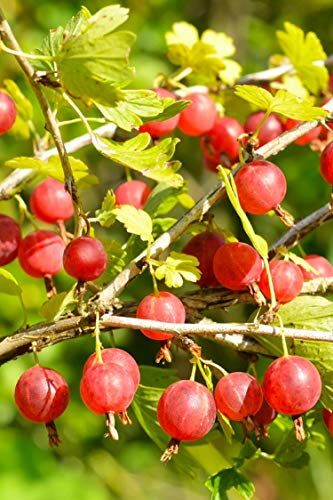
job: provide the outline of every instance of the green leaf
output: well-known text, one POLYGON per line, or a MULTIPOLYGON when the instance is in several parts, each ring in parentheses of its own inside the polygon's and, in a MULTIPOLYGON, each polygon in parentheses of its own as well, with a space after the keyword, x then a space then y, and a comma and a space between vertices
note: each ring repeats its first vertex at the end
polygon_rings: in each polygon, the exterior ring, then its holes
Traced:
POLYGON ((56 321, 66 312, 70 311, 77 302, 76 297, 75 299, 76 285, 68 292, 62 292, 57 294, 51 298, 43 304, 40 310, 40 314, 46 322, 56 321))
POLYGON ((316 94, 325 89, 328 83, 328 71, 325 66, 316 64, 316 61, 324 61, 327 57, 319 39, 315 33, 309 32, 305 35, 302 29, 288 22, 284 23, 285 31, 277 30, 277 38, 281 48, 295 68, 299 77, 304 85, 311 93, 316 94))
POLYGON ((113 96, 110 87, 120 87, 134 78, 134 71, 128 60, 130 49, 135 40, 135 34, 128 32, 115 32, 113 31, 128 19, 128 9, 115 5, 111 5, 101 9, 95 14, 86 20, 79 34, 70 36, 65 40, 56 56, 56 60, 60 79, 65 90, 73 96, 79 98, 88 103, 93 100, 103 105, 112 105, 113 96))
POLYGON ((116 198, 114 194, 113 190, 109 189, 104 198, 100 209, 96 210, 95 216, 100 225, 104 227, 108 228, 112 226, 116 219, 114 212, 116 198))
MULTIPOLYGON (((22 169, 28 168, 33 170, 42 175, 52 177, 60 181, 64 182, 64 176, 60 160, 58 156, 52 156, 47 161, 43 161, 36 158, 28 157, 20 157, 14 158, 5 162, 5 166, 14 169, 22 169)), ((88 166, 83 161, 69 156, 70 163, 73 171, 74 177, 80 189, 84 189, 100 183, 98 179, 95 175, 89 173, 88 166)))
POLYGON ((154 239, 160 235, 161 234, 169 230, 177 221, 178 220, 172 217, 164 217, 162 218, 157 218, 153 219, 153 231, 154 239))
POLYGON ((237 85, 235 88, 235 94, 239 97, 253 104, 262 110, 266 110, 271 113, 274 112, 293 119, 304 121, 309 121, 323 118, 327 116, 328 112, 318 107, 313 106, 311 99, 302 99, 291 93, 285 90, 281 89, 277 91, 274 97, 266 90, 253 85, 237 85))
POLYGON ((228 418, 220 412, 218 410, 217 414, 217 418, 222 430, 225 437, 228 443, 232 443, 232 439, 235 433, 228 418))
POLYGON ((196 282, 201 277, 201 272, 198 268, 199 262, 197 258, 190 255, 179 253, 172 251, 165 261, 166 262, 160 264, 155 271, 155 275, 158 280, 165 280, 166 286, 173 288, 182 287, 184 280, 192 282, 196 282))
POLYGON ((122 223, 127 231, 132 234, 137 235, 144 241, 152 241, 152 228, 153 230, 152 220, 148 213, 143 210, 138 209, 131 205, 122 205, 121 207, 114 209, 114 213, 118 221, 122 223))
POLYGON ((0 268, 0 293, 16 296, 21 296, 22 294, 22 290, 17 281, 15 277, 8 271, 6 269, 0 268))
POLYGON ((170 161, 174 154, 176 146, 180 139, 175 138, 167 138, 158 142, 155 146, 149 147, 151 139, 149 133, 144 133, 122 143, 101 138, 95 138, 94 143, 95 148, 103 155, 124 166, 140 172, 141 174, 158 182, 163 182, 174 187, 181 187, 183 183, 183 179, 181 175, 176 173, 181 166, 180 161, 170 161))
POLYGON ((243 499, 248 500, 253 499, 255 488, 253 483, 249 480, 235 468, 228 468, 223 470, 222 470, 217 473, 210 476, 205 483, 205 485, 211 493, 211 500, 228 500, 227 492, 234 487, 243 499))
POLYGON ((282 435, 282 438, 274 454, 273 458, 275 462, 285 467, 297 468, 301 468, 308 465, 309 459, 309 455, 305 450, 307 446, 309 439, 308 433, 306 433, 306 439, 303 441, 298 441, 296 438, 295 430, 293 426, 289 430, 285 430, 282 435))

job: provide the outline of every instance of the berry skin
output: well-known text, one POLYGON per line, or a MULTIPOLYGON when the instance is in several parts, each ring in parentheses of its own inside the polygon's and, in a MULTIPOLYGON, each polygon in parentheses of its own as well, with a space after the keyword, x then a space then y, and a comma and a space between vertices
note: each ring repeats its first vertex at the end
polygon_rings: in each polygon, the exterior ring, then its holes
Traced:
POLYGON ((0 266, 3 266, 13 261, 17 256, 20 242, 21 238, 20 228, 14 219, 5 215, 0 214, 0 266))
POLYGON ((258 426, 263 427, 273 422, 277 416, 277 412, 269 405, 265 399, 264 398, 261 406, 257 413, 256 412, 253 416, 253 420, 258 426))
POLYGON ((215 171, 217 166, 221 163, 226 166, 230 166, 239 160, 239 144, 237 140, 240 135, 244 133, 244 129, 236 119, 226 116, 224 117, 217 117, 217 118, 213 127, 206 135, 201 138, 200 144, 205 163, 210 170, 215 171))
POLYGON ((262 262, 260 257, 256 250, 249 245, 244 243, 226 243, 219 248, 216 252, 213 261, 213 268, 215 276, 219 283, 224 287, 233 290, 239 291, 245 289, 252 283, 258 280, 262 271, 262 262))
POLYGON ((70 194, 65 189, 64 184, 52 178, 48 178, 39 184, 33 191, 30 198, 30 204, 31 210, 37 219, 47 223, 56 223, 60 221, 65 221, 73 216, 73 203, 70 194))
MULTIPOLYGON (((140 127, 140 132, 147 132, 154 138, 158 138, 171 132, 177 127, 179 119, 179 114, 163 121, 154 121, 146 123, 140 127)), ((163 88, 156 88, 152 90, 161 98, 171 98, 175 100, 175 95, 163 88)))
POLYGON ((3 92, 0 92, 0 135, 7 133, 13 126, 15 122, 17 115, 17 111, 15 103, 11 97, 7 94, 3 92))
POLYGON ((157 417, 160 425, 167 434, 178 441, 194 441, 202 438, 210 431, 215 421, 216 415, 216 407, 212 393, 204 386, 194 381, 186 380, 181 380, 170 385, 163 393, 158 403, 157 412, 157 417))
MULTIPOLYGON (((261 128, 259 134, 258 133, 259 146, 262 146, 271 141, 277 137, 283 132, 284 128, 282 123, 276 114, 271 113, 261 128)), ((266 112, 260 111, 253 113, 249 115, 244 125, 245 132, 249 134, 253 134, 264 117, 265 113, 266 112)))
POLYGON ((183 249, 183 253, 194 256, 199 260, 199 268, 202 273, 201 279, 196 283, 202 287, 218 287, 219 283, 214 275, 213 266, 213 258, 218 248, 225 243, 222 237, 216 233, 206 231, 195 236, 187 243, 183 249))
POLYGON ((38 230, 28 235, 21 241, 18 253, 19 262, 23 270, 29 275, 36 278, 39 278, 56 275, 62 268, 62 262, 65 245, 61 237, 52 231, 38 230))
POLYGON ((179 129, 185 134, 191 136, 199 136, 208 132, 213 127, 216 117, 216 107, 214 103, 207 94, 199 93, 193 93, 185 96, 185 99, 191 101, 187 108, 181 111, 178 125, 179 129))
POLYGON ((107 264, 107 255, 101 242, 94 238, 87 236, 74 239, 68 244, 64 252, 63 259, 64 270, 71 276, 81 281, 93 281, 102 275, 106 268, 107 264))
MULTIPOLYGON (((298 145, 306 145, 318 138, 321 132, 321 127, 319 126, 313 129, 293 142, 298 145)), ((285 130, 289 130, 293 128, 300 123, 302 122, 300 121, 294 120, 290 118, 288 118, 284 125, 285 126, 285 130)))
POLYGON ((47 423, 51 422, 60 416, 67 408, 69 401, 69 389, 67 383, 60 373, 56 371, 36 365, 23 373, 16 384, 15 391, 15 401, 18 408, 24 417, 33 422, 38 423, 47 423))
POLYGON ((114 363, 99 363, 92 366, 84 372, 80 385, 80 395, 85 405, 93 412, 99 414, 104 414, 109 412, 118 413, 125 411, 132 402, 136 389, 132 377, 128 377, 128 372, 122 367, 114 363))
POLYGON ((263 383, 263 390, 264 396, 270 406, 279 413, 292 416, 298 416, 313 408, 318 401, 320 397, 322 386, 320 376, 318 370, 308 359, 298 356, 285 356, 274 361, 268 368, 265 373, 263 383))
POLYGON ((322 415, 323 413, 323 419, 324 423, 332 437, 333 437, 333 413, 326 409, 323 409, 322 415))
POLYGON ((131 205, 138 209, 143 209, 144 206, 151 192, 151 190, 148 185, 141 181, 136 180, 133 180, 122 183, 115 189, 116 203, 118 205, 122 205, 126 204, 131 205))
POLYGON ((321 256, 312 254, 304 257, 304 260, 308 262, 313 268, 317 270, 318 274, 307 270, 300 266, 299 266, 305 280, 313 279, 322 277, 324 278, 333 277, 333 267, 331 263, 325 258, 321 256))
POLYGON ((275 208, 281 203, 285 196, 287 188, 287 183, 283 172, 273 163, 263 160, 256 160, 242 167, 235 177, 235 181, 237 188, 239 200, 242 207, 246 212, 257 215, 264 214, 275 208))
POLYGON ((325 148, 321 154, 320 161, 320 173, 324 180, 329 184, 333 185, 333 142, 330 142, 325 148))
POLYGON ((217 409, 224 415, 231 420, 236 421, 242 421, 248 416, 256 414, 259 410, 262 404, 263 398, 261 387, 254 377, 244 372, 235 372, 221 378, 216 386, 214 395, 217 409))
MULTIPOLYGON (((283 304, 292 301, 300 292, 304 283, 303 275, 299 267, 294 263, 286 261, 274 261, 269 264, 273 285, 277 302, 283 304)), ((266 270, 263 270, 259 283, 259 288, 268 300, 271 298, 266 270)))
MULTIPOLYGON (((133 380, 134 385, 136 390, 140 382, 140 373, 139 368, 134 358, 130 354, 125 351, 121 349, 115 348, 107 348, 102 351, 102 358, 104 363, 113 363, 121 367, 130 375, 133 380)), ((87 360, 83 368, 83 374, 85 374, 87 370, 94 366, 98 364, 95 352, 87 360)))
MULTIPOLYGON (((139 303, 136 314, 137 318, 142 319, 157 320, 166 323, 185 323, 186 312, 182 303, 178 297, 169 292, 159 292, 159 295, 151 294, 147 296, 139 303)), ((170 339, 174 336, 171 334, 157 331, 141 330, 144 335, 151 339, 162 341, 170 339)))

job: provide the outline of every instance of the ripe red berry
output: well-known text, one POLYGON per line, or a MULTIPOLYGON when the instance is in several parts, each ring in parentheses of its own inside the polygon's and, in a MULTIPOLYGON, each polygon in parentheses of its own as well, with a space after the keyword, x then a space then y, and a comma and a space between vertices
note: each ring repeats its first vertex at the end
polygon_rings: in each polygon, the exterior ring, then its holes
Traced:
POLYGON ((323 409, 322 415, 323 413, 323 419, 324 423, 332 437, 333 437, 333 412, 330 411, 326 409, 323 409))
POLYGON ((136 390, 132 377, 128 376, 128 372, 118 364, 108 363, 99 363, 92 366, 84 372, 80 385, 80 391, 81 397, 84 403, 89 409, 98 414, 104 414, 109 412, 118 413, 125 411, 132 401, 136 390))
POLYGON ((333 185, 333 142, 330 142, 325 148, 321 154, 320 161, 320 172, 324 180, 329 184, 333 185))
MULTIPOLYGON (((271 113, 267 119, 262 126, 258 134, 259 146, 262 146, 267 143, 271 141, 277 137, 283 132, 284 128, 282 123, 276 114, 271 113)), ((265 115, 265 111, 259 111, 253 113, 249 115, 244 125, 245 132, 249 134, 253 134, 263 119, 265 115)))
MULTIPOLYGON (((314 140, 317 139, 321 132, 321 127, 319 126, 313 129, 293 142, 298 145, 306 145, 310 143, 314 140)), ((285 126, 285 130, 289 130, 293 128, 301 122, 290 118, 288 118, 284 126, 285 126)))
MULTIPOLYGON (((179 114, 178 114, 170 118, 162 121, 154 121, 146 123, 140 127, 140 132, 147 132, 154 138, 158 138, 171 132, 177 127, 179 119, 179 114)), ((161 98, 171 98, 175 100, 175 95, 163 88, 156 88, 152 90, 161 98)))
MULTIPOLYGON (((150 294, 143 299, 139 304, 136 313, 136 317, 140 319, 146 319, 160 321, 166 323, 185 323, 186 312, 182 303, 178 297, 169 292, 159 292, 159 295, 150 294)), ((158 331, 143 330, 140 331, 149 338, 161 341, 171 339, 174 335, 158 331)))
POLYGON ((287 183, 283 172, 273 163, 263 160, 256 160, 242 167, 235 177, 235 181, 240 203, 243 209, 247 212, 253 214, 265 214, 279 205, 285 196, 287 188, 287 183))
POLYGON ((23 239, 20 244, 18 255, 19 262, 24 271, 31 276, 37 278, 52 276, 58 273, 62 268, 63 252, 64 254, 65 245, 61 237, 52 231, 39 230, 30 234, 23 239))
POLYGON ((21 238, 20 228, 18 224, 11 217, 1 214, 0 215, 0 266, 3 266, 11 262, 16 258, 21 238))
MULTIPOLYGON (((289 302, 295 298, 301 291, 304 281, 302 273, 299 267, 294 263, 287 261, 274 261, 269 264, 276 300, 281 304, 289 302)), ((271 298, 266 270, 263 270, 259 283, 259 287, 266 298, 271 298)))
POLYGON ((191 136, 199 136, 208 132, 213 127, 216 117, 216 107, 214 103, 207 94, 199 93, 193 93, 185 96, 185 99, 191 101, 191 104, 181 112, 178 125, 179 129, 185 134, 191 136))
POLYGON ((73 216, 73 203, 70 194, 65 189, 64 184, 52 178, 48 178, 39 184, 33 191, 30 198, 30 209, 37 219, 47 223, 54 223, 67 220, 73 216))
POLYGON ((305 280, 313 279, 322 277, 324 278, 333 277, 333 267, 331 263, 325 258, 321 256, 312 254, 304 257, 304 260, 309 264, 316 270, 318 274, 307 270, 300 266, 299 266, 305 280))
POLYGON ((236 119, 226 116, 224 117, 217 117, 213 127, 206 135, 201 138, 200 145, 205 162, 208 168, 215 171, 217 166, 221 164, 228 167, 238 161, 239 157, 239 148, 238 137, 245 132, 240 123, 236 119))
POLYGON ((51 369, 38 366, 34 366, 23 373, 16 384, 15 391, 15 401, 18 408, 24 417, 33 422, 38 423, 47 423, 51 422, 57 418, 64 412, 68 405, 69 401, 69 389, 67 383, 60 373, 51 369))
POLYGON ((0 135, 4 134, 10 130, 13 126, 15 122, 17 115, 17 111, 15 103, 11 97, 7 94, 3 92, 0 92, 0 135))
POLYGON ((262 262, 260 257, 256 250, 249 245, 244 243, 226 243, 219 248, 216 252, 213 261, 213 268, 215 276, 220 284, 224 287, 233 290, 243 290, 251 284, 259 279, 262 269, 262 262))
POLYGON ((151 192, 151 190, 147 184, 141 181, 136 180, 133 180, 122 183, 115 189, 116 203, 118 205, 122 205, 126 204, 131 205, 138 209, 143 209, 144 206, 151 192))
POLYGON ((163 393, 158 403, 157 412, 157 417, 160 425, 167 434, 178 441, 194 441, 202 438, 210 431, 215 421, 216 415, 216 409, 214 399, 212 393, 204 386, 194 381, 186 380, 181 380, 170 385, 163 393))
POLYGON ((216 386, 214 395, 217 409, 231 420, 237 421, 241 421, 247 417, 256 414, 262 405, 263 397, 262 391, 260 385, 254 377, 244 372, 235 372, 221 378, 216 386))
POLYGON ((199 268, 202 273, 201 279, 196 283, 202 287, 216 287, 220 285, 214 274, 213 267, 213 258, 217 250, 224 242, 223 238, 216 233, 206 231, 195 236, 187 243, 183 249, 183 253, 194 256, 199 260, 199 268))
MULTIPOLYGON (((121 349, 115 348, 109 348, 102 350, 102 358, 104 363, 113 363, 121 367, 130 375, 133 380, 134 384, 136 390, 140 382, 140 373, 139 368, 134 358, 130 354, 125 351, 121 349)), ((94 352, 87 360, 83 368, 83 374, 85 374, 88 369, 98 364, 97 358, 94 352)))
POLYGON ((264 398, 261 406, 257 413, 256 412, 253 416, 253 421, 260 427, 264 427, 274 421, 277 416, 277 412, 269 405, 265 399, 264 398))
POLYGON ((63 259, 64 268, 67 273, 78 280, 85 281, 91 281, 96 279, 102 275, 106 268, 107 262, 107 255, 101 242, 94 238, 87 236, 74 239, 68 244, 64 252, 63 259))
POLYGON ((265 373, 263 383, 263 390, 264 396, 270 406, 279 413, 294 416, 300 415, 311 409, 318 401, 320 397, 322 385, 319 373, 317 369, 308 359, 298 356, 285 356, 274 361, 268 368, 265 373))

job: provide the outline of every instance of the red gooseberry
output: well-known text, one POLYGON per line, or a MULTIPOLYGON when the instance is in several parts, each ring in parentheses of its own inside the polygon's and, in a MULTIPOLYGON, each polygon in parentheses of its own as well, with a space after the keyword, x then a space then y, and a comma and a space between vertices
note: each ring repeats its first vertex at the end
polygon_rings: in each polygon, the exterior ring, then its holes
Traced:
POLYGON ((313 279, 322 277, 324 278, 333 277, 333 267, 331 263, 327 259, 323 257, 318 255, 311 254, 304 257, 304 260, 314 268, 317 272, 317 273, 307 270, 301 266, 299 266, 305 280, 313 279))
POLYGON ((202 274, 197 284, 202 287, 216 287, 220 285, 214 274, 213 267, 213 258, 217 250, 224 242, 223 238, 219 234, 207 231, 194 236, 183 248, 183 253, 194 256, 199 260, 199 268, 202 274))
POLYGON ((326 409, 323 409, 322 416, 323 414, 323 419, 324 423, 328 430, 332 437, 333 435, 333 412, 330 411, 326 409))
MULTIPOLYGON (((179 114, 178 114, 170 118, 162 121, 154 121, 148 122, 144 124, 140 127, 140 132, 147 132, 154 138, 158 138, 171 132, 177 127, 179 119, 179 114)), ((175 100, 175 96, 169 91, 163 88, 154 88, 153 91, 161 98, 171 98, 175 100)))
MULTIPOLYGON (((280 135, 281 135, 284 129, 281 121, 275 113, 271 113, 265 121, 261 127, 258 135, 259 147, 271 141, 280 135)), ((246 120, 244 127, 245 132, 249 134, 253 134, 256 130, 260 123, 263 119, 265 115, 265 111, 258 111, 249 115, 246 120)))
POLYGON ((116 205, 122 205, 126 204, 131 205, 138 209, 142 209, 144 206, 151 192, 150 187, 144 182, 137 180, 131 180, 121 184, 116 188, 114 193, 116 198, 116 205))
MULTIPOLYGON (((292 262, 286 261, 274 261, 269 264, 274 289, 277 302, 281 303, 281 304, 289 302, 295 298, 299 294, 302 289, 303 283, 304 282, 303 275, 299 267, 292 262)), ((271 298, 267 273, 264 269, 259 280, 259 287, 266 298, 271 298)))
POLYGON ((213 268, 215 276, 219 283, 224 287, 233 290, 242 290, 244 289, 259 279, 262 269, 262 261, 259 255, 255 249, 249 245, 244 243, 234 242, 236 243, 226 243, 218 248, 213 259, 213 268))
POLYGON ((260 427, 264 427, 268 425, 274 421, 277 416, 277 412, 270 406, 264 398, 261 406, 257 413, 256 412, 253 416, 253 421, 260 427))
POLYGON ((85 281, 89 281, 94 280, 101 276, 105 270, 107 265, 107 255, 102 244, 99 240, 88 236, 73 239, 67 246, 64 252, 63 259, 64 268, 67 273, 78 280, 85 281))
POLYGON ((10 217, 2 214, 0 214, 0 266, 3 266, 11 262, 16 258, 21 238, 20 228, 16 221, 10 217))
POLYGON ((73 216, 73 205, 71 196, 65 189, 64 184, 53 178, 48 178, 39 184, 33 191, 30 198, 30 204, 31 210, 37 219, 47 223, 54 223, 67 220, 73 216))
POLYGON ((185 134, 191 136, 199 136, 209 131, 213 127, 216 117, 216 107, 214 103, 207 94, 201 93, 193 93, 185 96, 185 99, 191 101, 191 104, 180 113, 178 128, 185 134))
POLYGON ((0 135, 7 133, 13 126, 15 122, 17 115, 17 111, 15 103, 11 97, 5 92, 0 92, 0 135))
POLYGON ((62 268, 63 252, 64 254, 65 245, 61 237, 52 231, 39 230, 30 234, 23 239, 20 244, 18 254, 19 263, 25 272, 32 277, 39 278, 52 276, 58 273, 62 268))
POLYGON ((325 181, 329 184, 333 185, 333 142, 330 142, 321 153, 320 162, 320 171, 321 175, 325 181))

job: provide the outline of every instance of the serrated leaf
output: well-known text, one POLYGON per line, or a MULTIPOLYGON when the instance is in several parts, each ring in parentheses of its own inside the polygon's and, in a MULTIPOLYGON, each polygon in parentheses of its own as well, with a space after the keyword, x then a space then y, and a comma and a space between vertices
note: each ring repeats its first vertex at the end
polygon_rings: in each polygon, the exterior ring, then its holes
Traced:
POLYGON ((278 90, 274 96, 273 96, 266 90, 253 85, 237 85, 235 88, 235 94, 250 103, 265 111, 274 112, 293 119, 304 121, 309 121, 323 118, 327 116, 328 112, 318 107, 313 106, 311 99, 301 99, 287 91, 282 89, 278 90))
POLYGON ((228 500, 227 492, 234 487, 243 499, 247 500, 251 500, 253 497, 255 489, 254 484, 249 480, 235 468, 228 468, 223 470, 222 470, 217 473, 210 476, 205 483, 205 485, 211 493, 211 500, 228 500))
POLYGON ((108 97, 112 86, 120 87, 134 78, 134 71, 128 60, 130 49, 136 38, 133 33, 122 31, 115 32, 113 31, 128 19, 128 9, 115 5, 111 5, 103 8, 86 20, 83 28, 77 36, 70 36, 65 40, 56 56, 59 77, 65 90, 73 96, 81 99, 89 104, 93 100, 103 105, 109 105, 110 101, 108 97))
POLYGON ((6 269, 0 268, 0 293, 7 294, 5 295, 21 296, 22 294, 22 290, 15 277, 8 271, 6 269))
POLYGON ((225 437, 228 443, 232 443, 232 439, 235 433, 228 418, 220 412, 218 410, 217 414, 217 418, 222 430, 225 437))
POLYGON ((177 22, 172 25, 172 31, 167 32, 165 36, 167 45, 183 45, 190 48, 199 40, 198 30, 192 25, 186 22, 177 22))
POLYGON ((209 29, 202 32, 201 40, 205 43, 214 47, 218 55, 222 58, 227 58, 235 54, 235 46, 232 38, 224 33, 222 32, 218 33, 213 30, 209 29))
POLYGON ((149 133, 144 133, 122 143, 98 137, 95 137, 94 144, 95 148, 103 155, 124 166, 140 172, 141 174, 158 182, 163 182, 174 187, 181 187, 184 181, 181 175, 176 173, 181 166, 180 162, 176 160, 171 160, 174 154, 176 146, 180 139, 175 138, 167 138, 158 142, 155 146, 149 147, 151 139, 149 133))
POLYGON ((144 241, 152 241, 152 231, 153 227, 152 220, 148 213, 143 210, 138 209, 131 205, 122 205, 121 207, 114 209, 114 213, 118 221, 122 223, 127 231, 132 234, 137 235, 144 241))
POLYGON ((171 288, 176 288, 182 286, 184 281, 196 282, 201 277, 201 272, 198 268, 199 262, 197 258, 190 255, 179 253, 173 251, 167 258, 155 271, 155 275, 157 279, 161 280, 165 279, 165 285, 171 288))
MULTIPOLYGON (((52 177, 60 181, 64 182, 64 176, 60 160, 58 156, 52 156, 46 162, 39 159, 30 157, 20 157, 14 158, 5 162, 5 166, 14 169, 24 169, 28 168, 34 170, 42 175, 52 177)), ((89 173, 88 166, 83 161, 69 156, 69 160, 73 171, 74 177, 80 189, 84 189, 92 186, 98 184, 99 180, 95 175, 89 173)))
POLYGON ((114 212, 115 205, 116 199, 114 192, 110 188, 107 192, 104 198, 100 209, 96 210, 95 216, 100 225, 104 227, 108 228, 112 226, 116 219, 114 212))
POLYGON ((62 292, 57 294, 51 298, 43 304, 40 310, 40 314, 46 322, 56 321, 66 312, 70 311, 77 302, 76 297, 75 299, 76 285, 68 292, 62 292))
POLYGON ((277 38, 281 48, 295 68, 302 82, 308 90, 314 94, 318 94, 322 90, 326 89, 328 82, 328 71, 326 67, 314 63, 321 60, 322 61, 327 58, 320 41, 315 33, 309 32, 305 35, 302 29, 288 22, 284 23, 285 31, 277 30, 277 38))

